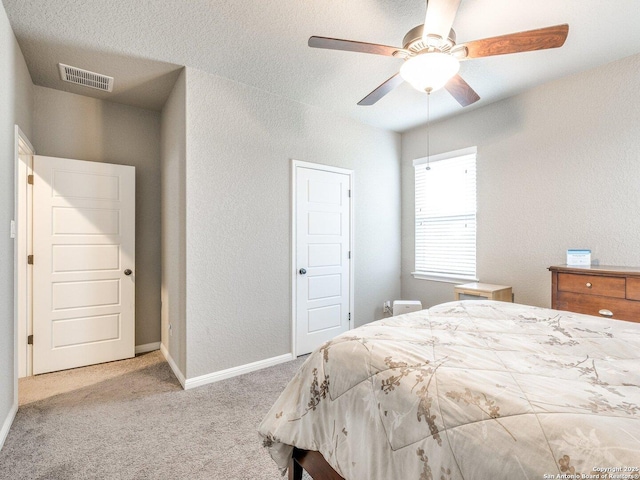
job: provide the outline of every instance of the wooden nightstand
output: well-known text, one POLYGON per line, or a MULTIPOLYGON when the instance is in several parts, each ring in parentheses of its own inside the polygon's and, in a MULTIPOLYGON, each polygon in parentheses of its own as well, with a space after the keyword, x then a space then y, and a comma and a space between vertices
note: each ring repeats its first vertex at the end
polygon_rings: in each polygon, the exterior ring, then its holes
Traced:
POLYGON ((466 283, 468 284, 458 285, 454 287, 455 300, 483 299, 509 302, 513 302, 512 287, 508 286, 482 283, 466 283))

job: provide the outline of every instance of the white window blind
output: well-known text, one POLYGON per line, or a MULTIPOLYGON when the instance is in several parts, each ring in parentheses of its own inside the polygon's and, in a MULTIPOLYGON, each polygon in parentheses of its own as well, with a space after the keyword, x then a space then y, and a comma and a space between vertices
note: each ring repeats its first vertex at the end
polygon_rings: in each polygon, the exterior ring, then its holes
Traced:
POLYGON ((476 147, 431 157, 427 171, 427 158, 415 160, 415 276, 476 280, 476 147))

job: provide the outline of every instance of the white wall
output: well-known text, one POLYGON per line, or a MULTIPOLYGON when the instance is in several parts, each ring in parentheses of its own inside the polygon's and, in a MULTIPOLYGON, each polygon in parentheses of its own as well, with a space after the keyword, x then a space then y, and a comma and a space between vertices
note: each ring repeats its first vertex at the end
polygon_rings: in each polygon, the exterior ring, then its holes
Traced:
MULTIPOLYGON (((565 263, 567 248, 591 248, 593 258, 603 265, 640 265, 640 98, 636 92, 640 77, 640 54, 597 69, 553 82, 525 93, 436 124, 430 130, 431 154, 477 145, 478 203, 477 270, 480 281, 513 286, 516 302, 543 306, 551 306, 549 265, 565 263)), ((402 297, 420 299, 427 306, 453 300, 453 285, 414 279, 411 275, 414 265, 414 177, 412 159, 426 155, 426 129, 418 128, 402 135, 402 297)))
POLYGON ((10 238, 9 231, 10 220, 14 219, 15 191, 14 177, 15 157, 14 148, 15 144, 14 125, 18 124, 22 130, 32 142, 33 85, 23 57, 7 18, 4 8, 0 2, 0 169, 1 173, 0 178, 0 448, 3 443, 17 406, 17 370, 14 363, 15 351, 14 341, 15 337, 14 315, 15 311, 14 292, 14 240, 10 238))
POLYGON ((400 218, 400 138, 398 134, 373 128, 222 78, 187 68, 186 249, 187 277, 187 377, 190 378, 289 353, 291 348, 290 241, 290 177, 291 159, 320 163, 352 169, 355 173, 355 322, 358 326, 381 317, 382 301, 400 296, 400 218))
POLYGON ((186 255, 185 251, 186 223, 185 182, 186 148, 186 73, 183 69, 162 111, 161 120, 161 170, 162 192, 162 252, 161 256, 162 270, 162 343, 184 377, 186 370, 186 316, 185 312, 186 298, 186 255))
POLYGON ((160 342, 160 297, 161 265, 160 260, 161 224, 160 147, 160 113, 43 87, 35 86, 34 139, 38 154, 42 155, 136 166, 136 346, 160 342))

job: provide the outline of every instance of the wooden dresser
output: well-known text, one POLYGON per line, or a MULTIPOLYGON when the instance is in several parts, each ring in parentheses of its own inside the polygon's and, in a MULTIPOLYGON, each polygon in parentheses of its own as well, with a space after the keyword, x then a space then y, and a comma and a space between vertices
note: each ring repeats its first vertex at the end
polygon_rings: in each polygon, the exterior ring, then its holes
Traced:
POLYGON ((570 267, 565 265, 548 267, 552 274, 552 308, 599 316, 636 322, 640 322, 640 267, 593 266, 587 267, 570 267))

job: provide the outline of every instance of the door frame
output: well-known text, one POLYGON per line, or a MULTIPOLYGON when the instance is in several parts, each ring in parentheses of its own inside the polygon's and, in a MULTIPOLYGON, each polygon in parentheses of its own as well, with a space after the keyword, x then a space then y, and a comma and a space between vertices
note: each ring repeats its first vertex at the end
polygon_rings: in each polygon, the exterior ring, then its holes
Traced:
POLYGON ((354 261, 355 257, 354 238, 354 203, 355 199, 354 186, 354 174, 353 170, 321 164, 308 162, 292 159, 291 164, 291 260, 290 268, 291 284, 291 313, 292 321, 291 352, 296 358, 297 312, 297 267, 296 262, 297 250, 297 206, 296 202, 297 169, 299 167, 334 173, 344 174, 349 176, 350 188, 351 192, 349 205, 350 225, 350 232, 349 247, 351 252, 349 274, 349 310, 351 314, 349 322, 349 330, 353 329, 355 316, 354 307, 354 261))
POLYGON ((15 196, 14 213, 15 223, 14 258, 14 344, 15 380, 16 384, 15 393, 17 397, 17 386, 18 378, 32 375, 32 347, 27 344, 27 337, 32 331, 32 312, 31 308, 32 294, 31 272, 27 263, 27 255, 31 253, 32 229, 32 191, 27 184, 27 176, 32 174, 34 147, 19 126, 15 124, 15 144, 14 151, 15 163, 14 167, 15 187, 15 196), (21 161, 20 157, 21 150, 31 157, 27 165, 21 161))

